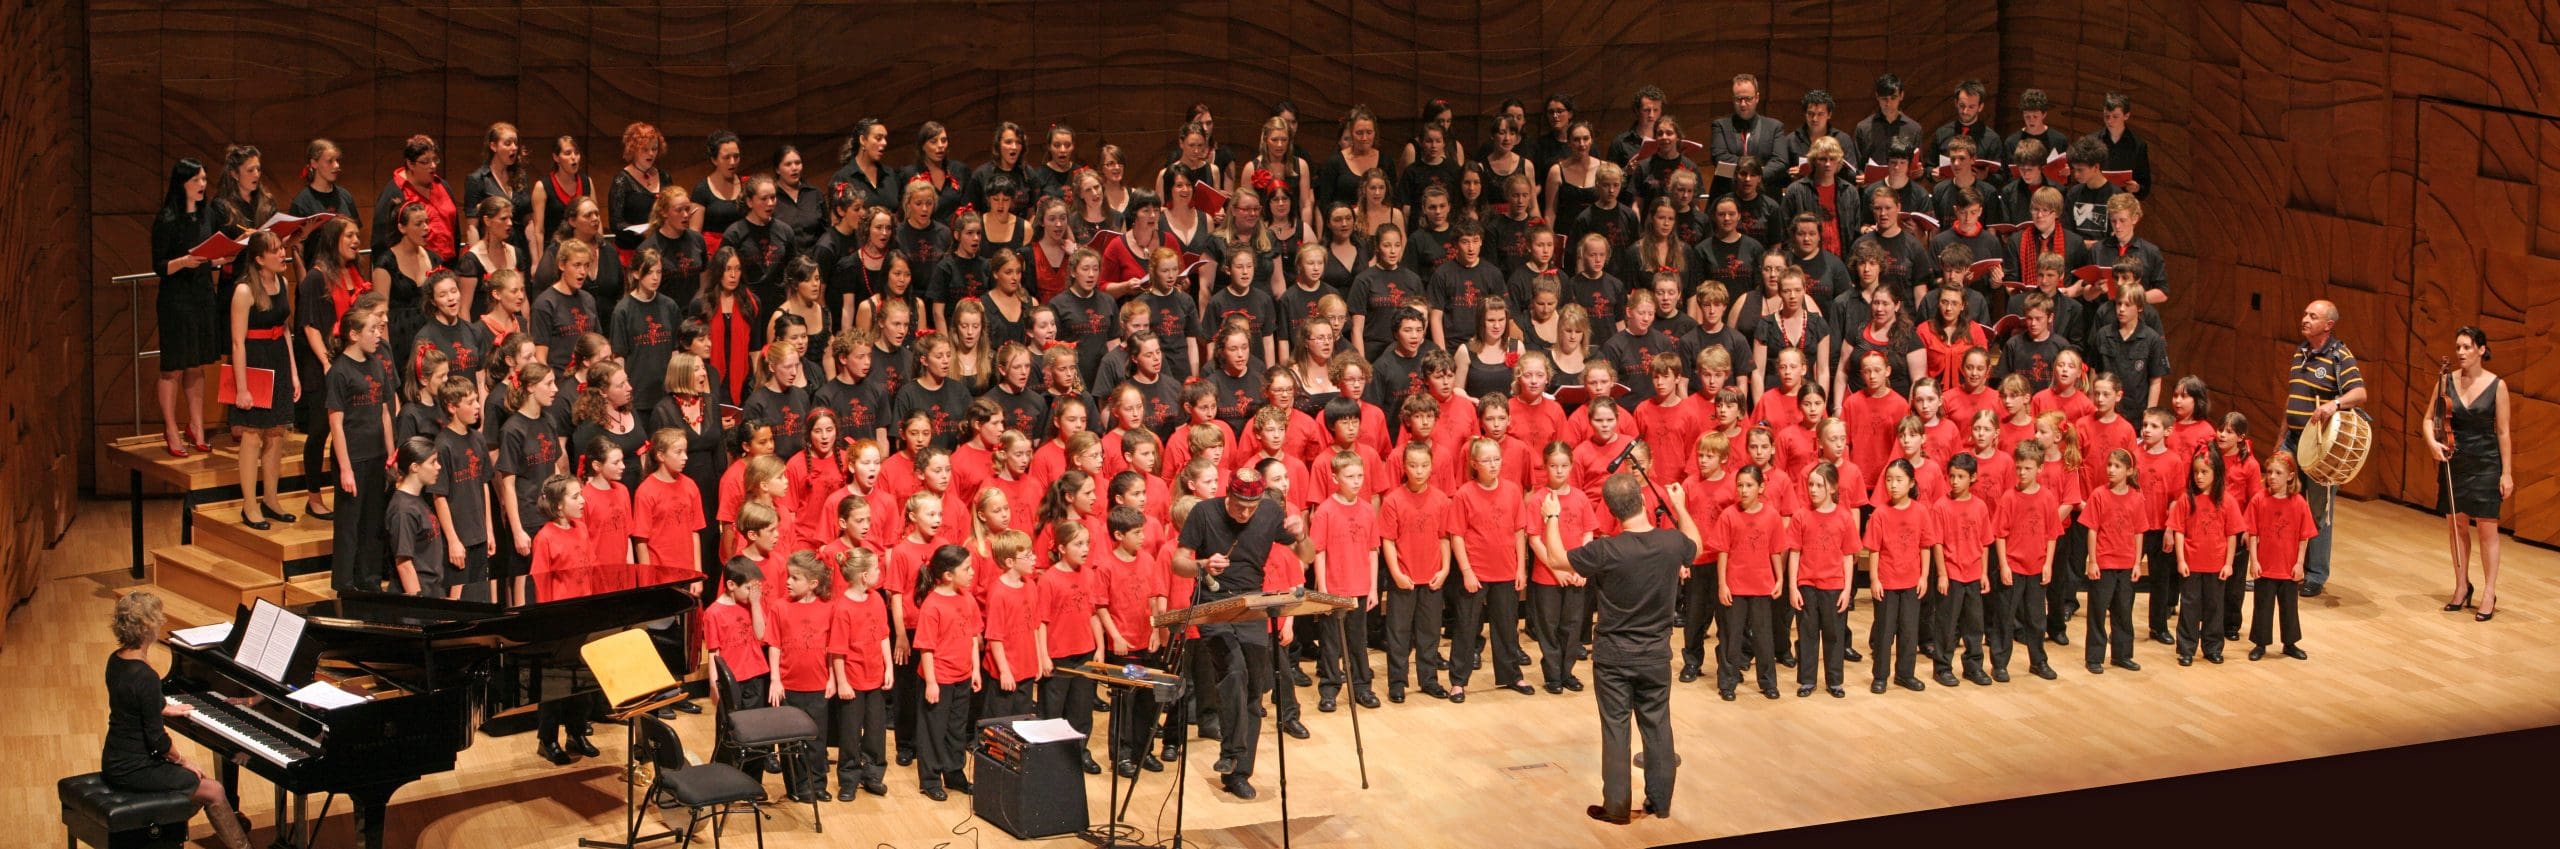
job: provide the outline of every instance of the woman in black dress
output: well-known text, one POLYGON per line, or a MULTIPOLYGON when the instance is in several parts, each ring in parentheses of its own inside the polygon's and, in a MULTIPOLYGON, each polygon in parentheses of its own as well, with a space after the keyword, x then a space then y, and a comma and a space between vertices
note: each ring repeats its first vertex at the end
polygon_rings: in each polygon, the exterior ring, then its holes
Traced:
POLYGON ((214 362, 219 355, 222 328, 216 323, 214 271, 230 261, 193 257, 188 252, 216 232, 206 201, 209 174, 202 164, 192 159, 181 159, 172 169, 163 206, 153 225, 152 258, 161 278, 155 304, 160 334, 159 373, 156 388, 167 453, 180 459, 211 448, 203 436, 203 380, 200 367, 214 362), (188 439, 182 439, 177 401, 184 390, 188 439))
POLYGON ((307 148, 307 161, 301 175, 307 186, 290 202, 287 212, 298 217, 307 217, 320 212, 327 212, 359 222, 362 218, 355 198, 339 181, 343 166, 343 153, 334 141, 324 138, 312 139, 307 148))
POLYGON ((712 169, 691 191, 690 196, 697 209, 696 229, 703 234, 725 234, 730 226, 746 217, 745 185, 737 170, 742 158, 739 135, 727 130, 717 130, 710 135, 705 146, 712 169))
POLYGON ((149 647, 166 625, 161 600, 155 594, 145 591, 127 595, 116 602, 111 626, 119 647, 106 663, 104 677, 111 710, 101 754, 102 777, 110 787, 127 792, 152 793, 188 792, 190 800, 204 809, 220 842, 231 849, 245 849, 249 845, 242 823, 231 808, 222 784, 186 760, 173 746, 163 721, 191 713, 191 707, 169 705, 162 693, 161 676, 148 664, 149 647))
POLYGON ((2499 526, 2504 499, 2513 494, 2508 388, 2500 377, 2484 368, 2491 352, 2484 331, 2474 325, 2457 330, 2454 367, 2431 398, 2424 427, 2430 449, 2439 463, 2446 464, 2444 498, 2438 502, 2450 520, 2451 555, 2457 580, 2454 600, 2443 608, 2448 612, 2474 607, 2476 621, 2490 622, 2497 609, 2497 584, 2501 562, 2499 526), (2469 557, 2475 545, 2479 552, 2485 581, 2478 587, 2470 582, 2469 557))
POLYGON ((841 166, 830 179, 833 184, 850 186, 861 195, 870 207, 894 207, 898 200, 897 172, 882 161, 888 148, 889 134, 886 125, 877 118, 866 117, 857 121, 849 138, 840 151, 841 166))
POLYGON ((806 182, 806 159, 795 146, 786 144, 777 149, 772 166, 772 178, 778 195, 773 218, 790 227, 792 254, 806 254, 826 226, 825 189, 806 182))
POLYGON ((286 425, 292 424, 302 387, 291 348, 288 324, 292 314, 285 248, 271 232, 255 232, 242 253, 251 265, 231 294, 228 305, 235 398, 226 419, 238 441, 239 482, 243 490, 243 524, 261 532, 271 527, 261 514, 272 514, 277 522, 296 522, 292 512, 276 503, 286 425), (268 404, 253 404, 250 370, 264 370, 273 390, 268 404), (258 495, 261 476, 264 482, 264 497, 258 495))
POLYGON ((389 350, 396 353, 410 351, 416 333, 425 323, 425 312, 419 308, 426 294, 421 284, 443 264, 429 245, 433 219, 427 206, 413 202, 399 207, 392 217, 398 228, 397 240, 373 257, 372 289, 386 295, 390 309, 389 350))
POLYGON ((581 198, 591 198, 596 194, 591 179, 583 168, 583 150, 574 136, 562 135, 555 140, 554 171, 534 187, 531 214, 524 220, 525 236, 531 248, 527 258, 544 256, 554 233, 561 227, 572 205, 581 198))
POLYGON ((651 212, 658 203, 658 196, 664 185, 657 163, 665 148, 664 137, 657 128, 645 122, 635 122, 626 126, 621 136, 625 166, 616 173, 611 184, 608 210, 610 227, 618 230, 650 222, 651 212))
POLYGON ((934 190, 935 201, 930 210, 930 220, 937 222, 948 221, 968 199, 965 180, 966 166, 949 158, 950 138, 945 126, 935 121, 925 121, 920 128, 916 143, 914 161, 901 183, 923 182, 934 190))
MULTIPOLYGON (((486 217, 480 211, 483 200, 493 198, 504 200, 510 208, 511 223, 533 221, 533 185, 525 165, 520 135, 512 123, 498 122, 489 126, 484 137, 489 155, 483 166, 466 177, 460 209, 471 220, 466 223, 465 244, 482 241, 481 221, 486 217)), ((522 230, 516 230, 502 237, 520 257, 534 256, 530 242, 522 230)))

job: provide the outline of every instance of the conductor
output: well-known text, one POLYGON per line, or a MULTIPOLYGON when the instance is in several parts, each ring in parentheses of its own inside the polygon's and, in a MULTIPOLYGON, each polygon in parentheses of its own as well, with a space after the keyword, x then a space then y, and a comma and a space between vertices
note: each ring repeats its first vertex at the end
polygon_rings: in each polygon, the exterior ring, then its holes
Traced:
MULTIPOLYGON (((1646 815, 1668 819, 1678 765, 1668 715, 1672 677, 1670 641, 1682 567, 1693 560, 1700 547, 1699 531, 1688 513, 1681 484, 1666 484, 1662 498, 1676 519, 1677 532, 1655 527, 1646 512, 1642 481, 1631 473, 1611 475, 1602 486, 1602 501, 1625 529, 1618 535, 1600 538, 1567 552, 1565 568, 1588 579, 1599 616, 1592 654, 1602 732, 1603 802, 1587 809, 1592 818, 1621 825, 1632 821, 1628 724, 1631 712, 1645 746, 1646 815)), ((1551 493, 1542 503, 1543 541, 1552 550, 1564 550, 1559 502, 1551 493)))
MULTIPOLYGON (((1194 605, 1262 591, 1263 567, 1275 545, 1291 545, 1303 557, 1312 557, 1302 516, 1287 515, 1284 507, 1265 497, 1265 482, 1250 468, 1237 470, 1217 510, 1205 502, 1192 512, 1181 529, 1171 565, 1175 576, 1195 579, 1194 605)), ((1223 789, 1247 801, 1256 796, 1251 782, 1261 721, 1258 713, 1262 696, 1271 689, 1273 638, 1269 622, 1255 621, 1199 625, 1202 646, 1217 678, 1224 731, 1217 765, 1223 789)))

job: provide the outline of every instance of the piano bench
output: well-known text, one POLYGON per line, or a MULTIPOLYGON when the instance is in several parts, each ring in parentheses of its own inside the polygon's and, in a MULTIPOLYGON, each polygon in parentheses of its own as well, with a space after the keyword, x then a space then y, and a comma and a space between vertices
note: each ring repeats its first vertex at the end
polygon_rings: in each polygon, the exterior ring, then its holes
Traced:
POLYGON ((62 821, 68 832, 71 846, 85 845, 99 849, 175 849, 185 844, 189 823, 199 810, 188 792, 129 792, 110 787, 99 773, 62 778, 58 782, 62 821))

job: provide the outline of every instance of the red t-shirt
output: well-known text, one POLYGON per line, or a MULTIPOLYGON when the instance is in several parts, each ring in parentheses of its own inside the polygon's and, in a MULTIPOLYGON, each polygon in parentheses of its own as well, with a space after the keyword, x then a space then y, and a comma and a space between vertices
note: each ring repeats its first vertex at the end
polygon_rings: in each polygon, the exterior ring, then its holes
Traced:
POLYGON ((1368 597, 1376 592, 1376 560, 1372 555, 1379 549, 1380 523, 1377 507, 1366 499, 1346 503, 1336 497, 1326 497, 1314 507, 1309 528, 1313 548, 1323 560, 1322 579, 1324 590, 1332 594, 1353 597, 1368 597))
POLYGON ((1520 575, 1518 534, 1523 524, 1520 514, 1524 497, 1520 488, 1509 480, 1499 480, 1491 489, 1472 482, 1459 487, 1453 500, 1459 541, 1464 546, 1468 564, 1479 582, 1487 585, 1517 581, 1520 575))
MULTIPOLYGON (((1163 456, 1161 468, 1171 475, 1178 475, 1181 469, 1185 468, 1193 455, 1189 442, 1189 432, 1194 423, 1188 423, 1175 429, 1173 435, 1162 444, 1163 456)), ((1241 449, 1234 434, 1225 422, 1213 419, 1204 423, 1210 425, 1218 432, 1226 457, 1235 457, 1241 449)))
POLYGON ((2143 491, 2131 488, 2119 494, 2108 487, 2087 492, 2079 520, 2082 525, 2091 529, 2090 540, 2091 554, 2100 570, 2125 571, 2135 568, 2142 533, 2151 528, 2147 515, 2143 491))
POLYGON ((1801 478, 1804 470, 1811 465, 1817 455, 1817 444, 1812 430, 1802 427, 1796 427, 1774 434, 1774 445, 1775 451, 1773 463, 1777 470, 1783 471, 1791 477, 1801 478))
POLYGON ((1161 570, 1144 552, 1134 557, 1125 557, 1115 545, 1095 554, 1091 561, 1096 568, 1096 578, 1104 588, 1101 599, 1111 620, 1133 651, 1144 651, 1153 626, 1150 621, 1153 611, 1151 600, 1166 597, 1161 570))
POLYGON ((1804 417, 1792 392, 1780 387, 1771 387, 1761 395, 1746 422, 1752 424, 1766 424, 1771 430, 1780 432, 1800 427, 1804 417))
POLYGON ((882 589, 898 599, 903 620, 911 631, 919 625, 916 589, 922 569, 941 544, 934 542, 903 541, 891 547, 885 560, 882 589))
MULTIPOLYGON (((1736 476, 1729 471, 1721 477, 1709 480, 1693 476, 1684 484, 1684 501, 1693 521, 1702 520, 1710 525, 1739 499, 1735 489, 1736 476)), ((1714 563, 1720 550, 1711 534, 1704 537, 1694 564, 1714 563)), ((1597 509, 1601 503, 1597 498, 1587 496, 1595 508, 1595 523, 1598 519, 1597 509)))
POLYGON ((1911 406, 1904 396, 1887 388, 1882 396, 1859 391, 1843 400, 1840 416, 1846 424, 1849 442, 1849 458, 1863 469, 1878 470, 1897 455, 1895 428, 1900 420, 1911 414, 1911 406))
POLYGON ((1509 400, 1507 405, 1511 415, 1509 435, 1529 446, 1535 451, 1542 451, 1549 442, 1568 439, 1568 417, 1560 404, 1541 397, 1534 402, 1515 396, 1509 400))
POLYGON ((2243 515, 2247 515, 2257 501, 2265 496, 2265 483, 2262 477, 2262 467, 2253 455, 2244 451, 2237 453, 2225 453, 2223 457, 2226 471, 2225 478, 2226 493, 2232 496, 2243 515))
POLYGON ((1942 564, 1949 580, 1955 582, 1973 582, 1984 578, 1988 547, 1994 536, 1993 505, 1977 496, 1963 499, 1948 498, 1934 505, 1938 543, 1941 547, 1942 564))
MULTIPOLYGON (((1435 425, 1431 451, 1433 459, 1428 487, 1444 494, 1451 494, 1472 480, 1462 442, 1446 442, 1439 437, 1445 430, 1439 425, 1435 425)), ((1402 489, 1406 479, 1403 450, 1400 446, 1392 452, 1393 461, 1383 463, 1387 473, 1383 476, 1388 489, 1402 489)))
POLYGON ((932 672, 934 682, 946 685, 968 681, 977 662, 973 642, 983 635, 984 625, 979 605, 964 593, 945 594, 937 591, 921 607, 921 616, 912 646, 915 650, 933 652, 932 672))
POLYGON ((864 496, 872 512, 871 532, 867 538, 877 548, 885 551, 904 537, 904 511, 903 502, 883 485, 864 496))
POLYGON ((765 675, 769 670, 765 644, 755 636, 752 611, 742 602, 716 602, 707 606, 703 614, 704 648, 726 665, 735 680, 744 681, 765 675))
POLYGON ((2167 528, 2170 506, 2186 492, 2190 481, 2189 472, 2193 454, 2182 453, 2172 447, 2157 454, 2138 449, 2135 453, 2137 464, 2137 485, 2144 495, 2145 509, 2145 530, 2167 528))
MULTIPOLYGON (((884 461, 875 489, 887 493, 894 503, 902 505, 907 497, 922 487, 921 482, 913 454, 906 452, 891 453, 884 461)), ((875 524, 883 517, 875 516, 875 524)))
MULTIPOLYGON (((1594 436, 1589 417, 1590 409, 1587 405, 1576 410, 1567 417, 1565 442, 1578 446, 1590 442, 1594 436)), ((1644 426, 1631 408, 1621 405, 1616 431, 1621 438, 1643 438, 1644 426)))
POLYGON ((699 557, 698 534, 705 526, 698 487, 691 481, 679 476, 672 480, 662 480, 654 474, 643 479, 635 495, 635 516, 634 535, 654 564, 680 566, 696 564, 699 557))
POLYGON ((2067 469, 2062 461, 2050 457, 2040 466, 2039 481, 2045 491, 2052 494, 2057 505, 2076 508, 2084 499, 2084 487, 2082 475, 2076 470, 2067 469))
POLYGON ((791 600, 767 605, 768 625, 775 646, 780 650, 781 670, 779 679, 785 692, 817 692, 825 690, 830 671, 827 665, 827 656, 831 642, 828 628, 834 612, 830 603, 813 598, 807 601, 791 600))
POLYGON ((1764 503, 1756 511, 1745 511, 1738 503, 1718 516, 1709 532, 1713 539, 1713 546, 1724 555, 1723 579, 1728 590, 1735 597, 1773 597, 1783 575, 1783 568, 1778 558, 1786 549, 1786 523, 1774 506, 1764 503))
POLYGON ((619 564, 632 562, 631 545, 634 511, 632 495, 628 488, 616 481, 608 481, 606 489, 598 489, 582 481, 586 497, 585 513, 579 523, 586 536, 587 556, 593 564, 619 564))
POLYGON ((804 450, 793 457, 786 465, 786 477, 790 482, 788 500, 796 517, 795 535, 802 540, 829 540, 839 535, 831 497, 843 491, 847 475, 839 457, 832 453, 821 455, 813 450, 804 450))
POLYGON ((2035 424, 2032 419, 2024 423, 2004 418, 1998 424, 1998 446, 2003 455, 2014 456, 2014 450, 2018 444, 2035 438, 2035 424))
POLYGON ((2086 393, 2075 391, 2067 396, 2057 393, 2053 386, 2037 392, 2031 400, 2031 410, 2039 416, 2047 412, 2058 411, 2063 412, 2066 420, 2075 422, 2093 417, 2096 413, 2094 404, 2086 393))
POLYGON ((1865 506, 1869 503, 1870 481, 1862 464, 1844 458, 1833 463, 1837 477, 1835 495, 1840 507, 1853 509, 1865 506))
MULTIPOLYGON (((1622 428, 1616 439, 1606 443, 1582 442, 1573 449, 1571 481, 1597 503, 1600 497, 1600 489, 1605 481, 1612 473, 1607 467, 1619 458, 1633 439, 1622 428)), ((1632 463, 1621 466, 1620 471, 1633 471, 1632 463)))
MULTIPOLYGON (((1912 491, 1913 500, 1927 505, 1944 499, 1948 492, 1948 484, 1945 478, 1943 464, 1933 461, 1914 463, 1914 487, 1912 491)), ((1891 503, 1886 487, 1886 477, 1887 467, 1878 467, 1871 475, 1871 490, 1868 496, 1868 504, 1881 505, 1891 503)))
POLYGON ((1315 455, 1330 443, 1330 439, 1316 417, 1296 410, 1291 410, 1283 440, 1283 453, 1308 463, 1315 455))
POLYGON ((732 525, 736 523, 738 511, 745 501, 744 482, 745 459, 734 460, 724 471, 718 484, 717 494, 718 498, 716 520, 724 525, 732 525))
POLYGON ((2090 492, 2105 488, 2108 484, 2106 467, 2110 453, 2115 450, 2124 450, 2138 458, 2138 432, 2129 419, 2118 416, 2111 421, 2101 422, 2093 418, 2079 420, 2078 426, 2083 457, 2083 490, 2090 492))
POLYGON ((1861 549, 1856 516, 1852 509, 1836 505, 1832 510, 1807 510, 1796 514, 1789 526, 1787 546, 1797 553, 1797 572, 1795 581, 1798 586, 1837 591, 1847 588, 1851 566, 1844 560, 1861 549))
POLYGON ((1992 410, 1996 416, 2005 412, 1999 392, 1987 386, 1970 392, 1947 383, 1941 383, 1948 388, 1942 394, 1942 419, 1963 426, 1969 431, 1975 413, 1982 410, 1992 410))
POLYGON ((1874 567, 1875 585, 1880 590, 1914 589, 1918 586, 1925 569, 1923 554, 1928 547, 1939 543, 1930 508, 1914 501, 1900 507, 1878 506, 1870 517, 1863 540, 1864 548, 1876 554, 1874 567))
MULTIPOLYGON (((1387 466, 1368 445, 1356 441, 1349 450, 1360 458, 1364 475, 1364 496, 1373 497, 1383 495, 1391 488, 1386 471, 1387 466)), ((1339 449, 1328 447, 1319 450, 1307 465, 1308 479, 1303 489, 1330 497, 1339 489, 1332 468, 1332 459, 1339 449)))
POLYGON ((994 474, 994 460, 992 451, 978 445, 974 440, 956 447, 951 453, 952 479, 949 491, 959 496, 964 502, 973 499, 978 491, 994 474))
POLYGON ((2301 544, 2317 535, 2317 526, 2304 498, 2291 495, 2280 498, 2271 495, 2256 499, 2251 508, 2250 528, 2262 579, 2297 580, 2301 544))
POLYGON ((2247 513, 2240 507, 2234 494, 2227 491, 2219 502, 2208 494, 2200 494, 2191 498, 2183 495, 2174 499, 2166 529, 2180 533, 2186 570, 2194 574, 2216 574, 2230 564, 2232 535, 2247 533, 2247 513))
POLYGON ((1977 469, 1970 491, 1974 497, 1990 502, 1995 507, 2009 495, 2015 492, 2018 486, 2016 463, 2011 454, 2004 449, 1988 456, 1974 455, 1977 469))
POLYGON ((1055 480, 1067 467, 1063 441, 1054 439, 1038 446, 1035 450, 1030 464, 1024 477, 1044 481, 1055 480))
MULTIPOLYGON (((535 537, 529 574, 542 575, 560 570, 581 568, 593 565, 586 548, 584 528, 579 526, 563 527, 556 523, 546 522, 539 529, 535 537)), ((588 593, 582 581, 563 578, 553 582, 548 594, 537 587, 536 594, 546 600, 578 597, 588 593)))
POLYGON ((1419 494, 1400 486, 1386 495, 1380 507, 1378 528, 1381 539, 1393 546, 1398 558, 1389 565, 1417 585, 1426 584, 1446 566, 1440 549, 1441 541, 1449 535, 1447 525, 1452 518, 1452 499, 1446 494, 1427 488, 1419 494))
POLYGON ((1048 629, 1049 654, 1053 659, 1079 656, 1097 650, 1094 616, 1100 600, 1097 596, 1092 574, 1085 571, 1054 568, 1041 574, 1037 583, 1039 616, 1048 629))
POLYGON ((2004 544, 2006 565, 2015 576, 2041 576, 2047 568, 2050 544, 2060 536, 2064 528, 2061 518, 2059 502, 2053 487, 2041 485, 2035 493, 2015 492, 1999 503, 1996 521, 1998 537, 2004 544))
POLYGON ((888 667, 883 645, 889 638, 889 618, 884 598, 879 593, 865 592, 859 600, 849 595, 838 595, 832 604, 833 616, 829 628, 831 642, 830 653, 843 658, 846 680, 855 690, 866 692, 880 689, 886 682, 888 667))
POLYGON ((2184 456, 2193 456, 2200 446, 2211 446, 2214 442, 2218 433, 2213 425, 2202 420, 2192 420, 2173 424, 2166 440, 2172 452, 2184 456))
POLYGON ((1969 423, 1960 425, 1943 416, 1934 422, 1924 424, 1924 443, 1926 455, 1936 464, 1943 466, 1944 461, 1958 453, 1969 449, 1971 441, 1969 423))
POLYGON ((984 668, 990 680, 997 678, 996 654, 1000 650, 1018 682, 1036 677, 1039 658, 1037 632, 1042 622, 1037 589, 1027 583, 1019 587, 1008 586, 1000 579, 990 585, 984 595, 984 635, 986 640, 984 668))
POLYGON ((1710 402, 1702 402, 1694 396, 1683 395, 1678 404, 1664 405, 1659 398, 1646 400, 1637 405, 1633 418, 1642 422, 1653 457, 1653 465, 1667 472, 1686 473, 1695 469, 1696 439, 1714 425, 1714 405, 1710 402))
POLYGON ((1762 500, 1784 517, 1790 517, 1806 505, 1806 495, 1793 476, 1780 469, 1764 469, 1762 500))
MULTIPOLYGON (((1559 535, 1569 550, 1582 544, 1586 536, 1595 532, 1596 522, 1592 502, 1582 491, 1571 487, 1551 490, 1543 486, 1526 492, 1520 514, 1522 522, 1521 529, 1529 535, 1532 542, 1542 539, 1544 532, 1544 500, 1552 492, 1557 497, 1559 535)), ((1543 586, 1558 586, 1558 580, 1547 562, 1533 553, 1530 557, 1530 583, 1543 586)))

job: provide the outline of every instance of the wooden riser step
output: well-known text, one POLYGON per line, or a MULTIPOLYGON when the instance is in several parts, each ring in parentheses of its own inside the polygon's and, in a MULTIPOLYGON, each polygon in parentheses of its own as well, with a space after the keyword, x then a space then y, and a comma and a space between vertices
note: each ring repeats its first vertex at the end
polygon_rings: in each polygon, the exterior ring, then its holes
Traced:
MULTIPOLYGON (((169 457, 161 436, 154 434, 117 437, 104 450, 122 455, 119 459, 126 467, 144 467, 146 481, 173 489, 180 487, 195 491, 234 486, 238 483, 238 442, 226 433, 210 435, 215 446, 211 452, 195 453, 185 458, 169 457)), ((288 432, 279 466, 279 480, 289 481, 302 476, 302 456, 305 436, 288 432)), ((122 493, 126 483, 120 474, 114 483, 116 492, 122 493)))
POLYGON ((285 592, 281 577, 221 556, 199 546, 174 546, 152 551, 155 569, 154 582, 164 589, 217 610, 229 610, 259 598, 282 604, 285 592))
POLYGON ((337 598, 331 583, 331 576, 327 571, 299 577, 282 585, 283 595, 282 603, 288 607, 337 598))
POLYGON ((241 502, 237 499, 199 505, 194 512, 194 543, 226 558, 262 569, 275 569, 275 577, 282 578, 281 565, 289 561, 328 556, 331 552, 333 523, 297 513, 299 521, 290 524, 270 521, 273 529, 261 532, 241 524, 241 502))
POLYGON ((232 622, 236 618, 234 609, 217 610, 160 586, 149 584, 139 584, 116 591, 120 597, 139 591, 150 591, 161 599, 167 626, 171 630, 223 622, 232 622))

